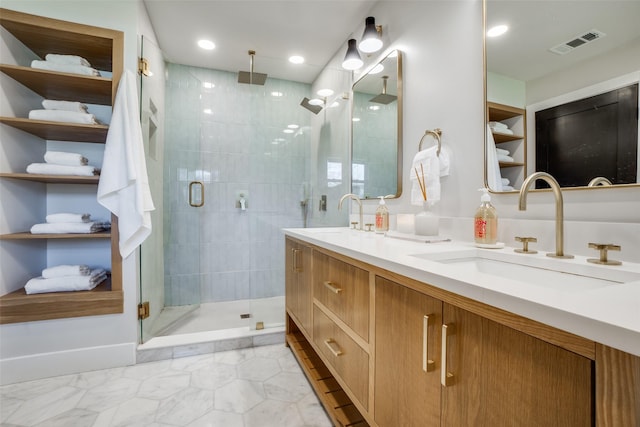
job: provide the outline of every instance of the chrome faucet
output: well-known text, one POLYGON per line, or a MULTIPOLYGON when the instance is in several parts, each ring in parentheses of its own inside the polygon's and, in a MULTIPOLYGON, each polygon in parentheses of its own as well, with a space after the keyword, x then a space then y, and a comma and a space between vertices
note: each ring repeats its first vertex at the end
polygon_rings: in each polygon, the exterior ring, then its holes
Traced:
POLYGON ((559 184, 551 175, 545 172, 537 172, 528 176, 523 183, 520 190, 519 201, 519 210, 523 211, 526 210, 526 198, 531 186, 536 180, 541 179, 549 184, 555 197, 556 205, 556 216, 555 220, 556 224, 556 254, 548 253, 547 256, 559 258, 574 258, 574 255, 565 255, 563 249, 564 242, 563 229, 563 198, 559 184))
POLYGON ((359 207, 359 230, 363 230, 363 216, 362 203, 359 197, 352 193, 346 193, 340 200, 338 206, 338 210, 341 210, 342 206, 343 203, 345 199, 350 198, 354 200, 358 203, 359 207))

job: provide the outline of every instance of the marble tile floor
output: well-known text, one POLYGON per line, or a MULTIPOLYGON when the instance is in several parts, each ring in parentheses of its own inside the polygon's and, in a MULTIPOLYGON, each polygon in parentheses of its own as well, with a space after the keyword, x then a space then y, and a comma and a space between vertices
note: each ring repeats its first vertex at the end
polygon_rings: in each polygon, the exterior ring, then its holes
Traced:
POLYGON ((332 425, 291 352, 284 344, 277 344, 138 364, 131 366, 57 377, 8 385, 0 387, 0 425, 4 427, 28 426, 47 427, 163 427, 176 426, 199 427, 328 427, 332 425))

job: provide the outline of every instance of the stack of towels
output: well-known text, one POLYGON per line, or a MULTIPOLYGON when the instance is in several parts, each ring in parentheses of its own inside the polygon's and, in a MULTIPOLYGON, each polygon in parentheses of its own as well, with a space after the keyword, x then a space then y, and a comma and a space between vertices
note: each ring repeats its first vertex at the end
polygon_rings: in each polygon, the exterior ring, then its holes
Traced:
POLYGON ((88 113, 87 105, 79 102, 56 100, 51 100, 45 99, 42 103, 44 109, 31 110, 27 118, 34 120, 40 120, 79 124, 101 124, 93 114, 88 113))
POLYGON ((513 157, 511 156, 509 151, 505 149, 497 148, 496 147, 497 158, 499 162, 505 162, 509 163, 515 161, 513 157))
POLYGON ((44 61, 40 60, 36 60, 32 61, 31 66, 32 68, 76 74, 80 74, 90 76, 100 76, 99 71, 93 68, 89 62, 85 58, 74 55, 52 54, 47 54, 44 61))
POLYGON ((107 278, 107 271, 101 268, 92 269, 85 265, 60 265, 58 266, 44 269, 41 276, 30 279, 25 286, 25 290, 27 294, 32 294, 52 292, 81 291, 87 291, 93 289, 107 278))
POLYGON ((30 232, 33 234, 87 234, 110 230, 111 226, 110 222, 98 221, 91 220, 90 214, 60 213, 55 214, 46 215, 46 223, 36 224, 32 226, 30 232))
POLYGON ((85 176, 92 176, 100 174, 100 169, 94 166, 87 164, 89 160, 80 154, 76 153, 53 151, 47 151, 44 156, 45 163, 32 163, 27 166, 26 172, 32 174, 62 175, 85 176))
POLYGON ((504 134, 513 135, 514 133, 507 125, 501 122, 494 121, 490 121, 488 126, 492 129, 491 130, 495 132, 504 134))

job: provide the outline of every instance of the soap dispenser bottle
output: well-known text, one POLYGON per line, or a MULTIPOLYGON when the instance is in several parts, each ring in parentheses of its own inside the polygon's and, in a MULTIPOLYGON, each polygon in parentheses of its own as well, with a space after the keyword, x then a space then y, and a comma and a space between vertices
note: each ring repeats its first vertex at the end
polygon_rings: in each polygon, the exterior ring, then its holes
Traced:
POLYGON ((481 199, 481 203, 475 215, 474 226, 474 235, 475 243, 482 245, 495 245, 497 241, 497 215, 496 210, 490 202, 491 198, 487 188, 482 188, 478 190, 483 192, 481 199))
POLYGON ((377 209, 375 215, 375 233, 383 233, 389 230, 389 212, 385 202, 383 196, 380 196, 380 201, 377 209))

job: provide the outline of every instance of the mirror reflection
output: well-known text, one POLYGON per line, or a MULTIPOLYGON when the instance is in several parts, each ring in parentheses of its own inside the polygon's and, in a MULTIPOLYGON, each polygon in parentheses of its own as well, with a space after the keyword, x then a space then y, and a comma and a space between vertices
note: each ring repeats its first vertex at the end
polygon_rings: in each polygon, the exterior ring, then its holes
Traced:
POLYGON ((488 187, 494 191, 518 190, 526 176, 536 171, 547 171, 557 178, 562 187, 580 187, 596 185, 638 184, 639 180, 638 82, 640 78, 640 26, 636 23, 640 12, 640 2, 618 1, 504 1, 486 0, 486 30, 500 24, 508 26, 506 33, 497 37, 486 36, 487 118, 485 171, 488 187))
POLYGON ((353 86, 352 133, 352 193, 363 199, 391 195, 399 197, 402 191, 401 166, 402 140, 401 136, 402 110, 402 53, 396 50, 392 52, 358 80, 353 86))

